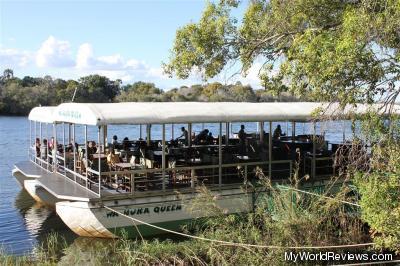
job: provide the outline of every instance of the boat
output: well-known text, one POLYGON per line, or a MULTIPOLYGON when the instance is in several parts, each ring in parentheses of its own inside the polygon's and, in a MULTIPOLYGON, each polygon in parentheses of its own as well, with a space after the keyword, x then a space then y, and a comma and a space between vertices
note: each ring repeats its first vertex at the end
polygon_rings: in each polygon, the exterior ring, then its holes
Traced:
MULTIPOLYGON (((317 134, 318 119, 333 119, 342 120, 367 113, 370 109, 378 106, 359 105, 342 108, 337 104, 302 102, 288 103, 232 103, 220 102, 136 103, 64 103, 54 107, 37 107, 32 110, 29 119, 31 124, 29 161, 17 163, 13 172, 16 178, 22 179, 27 190, 36 200, 54 206, 58 215, 71 230, 80 236, 114 238, 126 235, 131 238, 157 235, 165 232, 161 229, 181 230, 182 226, 215 215, 206 208, 200 208, 195 204, 199 198, 204 197, 204 186, 212 198, 214 206, 224 214, 236 214, 252 211, 258 203, 260 194, 268 192, 259 189, 257 173, 262 172, 275 183, 287 184, 295 171, 311 177, 300 185, 305 189, 323 189, 333 175, 337 175, 339 166, 334 163, 337 150, 349 149, 349 143, 329 143, 323 134, 317 134), (115 132, 122 127, 137 131, 138 139, 118 141, 110 138, 111 127, 115 132), (273 132, 273 124, 279 121, 291 124, 291 134, 283 135, 280 130, 273 132), (205 128, 192 138, 195 126, 213 124, 218 137, 213 137, 205 128), (296 123, 309 123, 313 130, 312 134, 296 134, 296 123), (258 132, 234 131, 233 126, 247 125, 249 123, 257 124, 258 132), (176 139, 175 128, 182 125, 183 140, 176 139), (157 124, 161 132, 160 138, 152 136, 152 128, 157 124), (45 154, 35 147, 38 137, 40 142, 45 154), (265 124, 269 125, 269 132, 264 132, 265 124), (51 129, 43 131, 42 126, 51 129), (43 138, 49 140, 44 144, 43 138)), ((397 105, 394 112, 400 113, 397 105)))

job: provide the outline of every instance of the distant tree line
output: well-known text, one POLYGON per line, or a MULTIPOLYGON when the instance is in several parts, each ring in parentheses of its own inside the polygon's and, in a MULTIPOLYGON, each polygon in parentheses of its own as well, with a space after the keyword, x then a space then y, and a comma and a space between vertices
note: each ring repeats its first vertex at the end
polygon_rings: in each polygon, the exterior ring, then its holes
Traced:
POLYGON ((255 90, 251 87, 238 82, 232 85, 224 85, 217 82, 200 85, 184 86, 163 91, 152 83, 139 81, 132 84, 122 85, 121 80, 111 80, 105 76, 93 75, 82 77, 77 80, 72 80, 56 79, 50 76, 38 77, 34 77, 26 76, 23 78, 14 77, 12 69, 5 69, 0 79, 0 115, 26 115, 33 107, 40 106, 52 106, 71 101, 78 102, 158 102, 181 101, 220 101, 249 102, 293 101, 306 100, 305 98, 298 98, 284 92, 279 95, 273 95, 270 91, 264 90, 255 90))

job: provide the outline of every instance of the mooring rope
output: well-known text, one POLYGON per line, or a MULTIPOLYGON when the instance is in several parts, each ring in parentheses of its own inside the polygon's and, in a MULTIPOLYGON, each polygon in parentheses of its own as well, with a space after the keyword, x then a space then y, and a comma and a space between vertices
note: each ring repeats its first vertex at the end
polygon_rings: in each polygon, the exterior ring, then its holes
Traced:
POLYGON ((327 249, 346 248, 350 248, 368 246, 372 246, 376 243, 365 243, 353 244, 341 245, 319 246, 286 246, 266 245, 262 245, 242 243, 233 242, 213 239, 191 235, 164 228, 151 224, 130 216, 124 214, 108 206, 103 207, 107 209, 129 219, 135 222, 146 225, 153 228, 166 232, 194 239, 217 243, 233 246, 242 247, 250 247, 266 249, 327 249))
POLYGON ((343 200, 334 198, 327 196, 316 193, 311 192, 294 188, 292 187, 288 187, 280 185, 279 188, 283 188, 287 190, 292 190, 303 193, 308 194, 319 197, 321 197, 332 200, 340 202, 345 204, 352 205, 358 207, 362 207, 359 204, 350 202, 348 201, 343 200))

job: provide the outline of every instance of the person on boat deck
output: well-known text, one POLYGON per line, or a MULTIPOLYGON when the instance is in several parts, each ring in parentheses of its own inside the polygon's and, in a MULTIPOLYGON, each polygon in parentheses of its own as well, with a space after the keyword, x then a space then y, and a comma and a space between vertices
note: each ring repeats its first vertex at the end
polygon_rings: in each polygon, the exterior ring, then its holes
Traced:
POLYGON ((186 131, 185 127, 181 127, 182 134, 180 135, 182 136, 177 137, 176 140, 180 139, 184 139, 184 144, 187 145, 188 145, 188 134, 189 134, 187 130, 186 131))
POLYGON ((245 131, 245 126, 243 125, 240 126, 241 128, 238 133, 238 137, 240 141, 240 142, 244 144, 247 136, 247 133, 245 131))
POLYGON ((239 126, 241 127, 240 131, 238 132, 239 144, 239 154, 241 155, 245 155, 246 153, 246 141, 247 133, 245 131, 245 126, 243 125, 239 126))
POLYGON ((208 145, 210 145, 214 144, 214 138, 212 134, 212 132, 208 132, 210 133, 207 135, 206 141, 208 145))
POLYGON ((278 124, 276 129, 274 131, 273 135, 273 139, 277 140, 278 139, 282 136, 283 136, 287 135, 283 133, 280 125, 278 124))
POLYGON ((114 166, 115 164, 120 162, 120 159, 118 155, 114 153, 116 152, 115 151, 113 147, 111 147, 109 153, 107 157, 107 162, 110 166, 114 166))
POLYGON ((90 159, 94 153, 95 154, 97 152, 96 143, 95 141, 89 141, 88 144, 88 158, 90 159))
POLYGON ((40 150, 41 158, 43 159, 47 159, 48 146, 47 139, 43 139, 43 145, 41 145, 40 150))
POLYGON ((41 152, 40 148, 41 150, 41 145, 39 137, 38 139, 37 137, 35 141, 36 157, 40 157, 41 152))
POLYGON ((119 144, 118 142, 118 138, 115 134, 112 139, 112 144, 114 147, 119 144))
POLYGON ((206 141, 209 133, 209 130, 207 129, 202 130, 195 138, 194 141, 195 144, 199 144, 206 141))
POLYGON ((122 142, 122 148, 124 151, 128 151, 130 146, 129 139, 128 137, 125 137, 122 142))

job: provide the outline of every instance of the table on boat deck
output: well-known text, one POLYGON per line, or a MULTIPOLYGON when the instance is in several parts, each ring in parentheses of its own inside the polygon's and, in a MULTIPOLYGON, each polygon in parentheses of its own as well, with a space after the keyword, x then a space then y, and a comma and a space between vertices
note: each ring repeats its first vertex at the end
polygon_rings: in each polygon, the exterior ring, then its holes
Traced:
POLYGON ((127 162, 128 163, 124 163, 124 162, 122 163, 118 163, 114 164, 116 168, 125 169, 130 169, 136 166, 136 164, 127 162))
POLYGON ((107 155, 102 153, 103 154, 101 154, 96 153, 92 155, 93 159, 98 159, 98 158, 102 159, 106 159, 107 157, 107 155))

